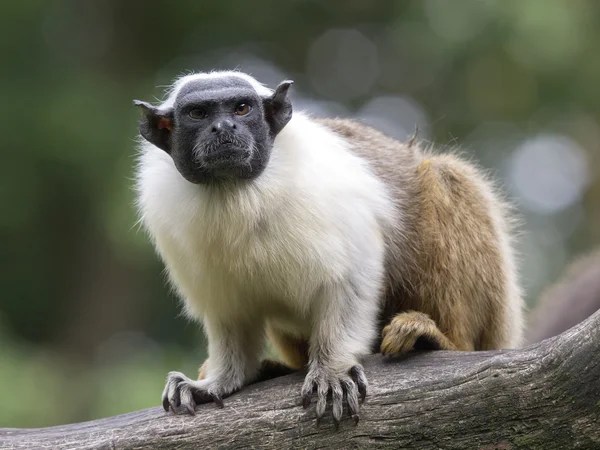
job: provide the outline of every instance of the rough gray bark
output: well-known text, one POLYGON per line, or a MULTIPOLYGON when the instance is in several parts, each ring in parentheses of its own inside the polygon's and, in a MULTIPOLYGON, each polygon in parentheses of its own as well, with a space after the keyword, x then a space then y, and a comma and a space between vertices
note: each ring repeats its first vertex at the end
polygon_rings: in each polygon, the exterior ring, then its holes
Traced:
POLYGON ((225 409, 218 409, 212 404, 200 406, 195 417, 167 414, 159 407, 90 422, 40 429, 0 429, 0 449, 171 449, 230 448, 367 448, 466 449, 600 449, 600 311, 584 322, 558 336, 521 350, 481 352, 440 352, 416 353, 394 361, 385 360, 380 356, 371 356, 364 366, 370 382, 368 399, 361 409, 361 422, 355 427, 346 417, 338 432, 334 431, 330 419, 317 428, 310 410, 306 412, 298 405, 302 376, 298 374, 251 386, 226 400, 225 409))

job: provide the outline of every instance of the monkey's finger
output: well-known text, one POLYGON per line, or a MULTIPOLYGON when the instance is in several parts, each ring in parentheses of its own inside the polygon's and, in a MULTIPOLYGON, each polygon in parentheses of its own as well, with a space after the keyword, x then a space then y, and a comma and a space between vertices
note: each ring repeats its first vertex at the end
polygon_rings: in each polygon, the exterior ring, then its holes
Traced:
POLYGON ((166 382, 165 383, 165 387, 162 394, 162 403, 164 410, 168 412, 170 408, 170 398, 171 394, 170 393, 174 387, 179 381, 177 374, 177 372, 170 372, 167 376, 166 382))
POLYGON ((361 402, 364 402, 367 394, 367 390, 368 384, 367 379, 362 366, 360 365, 354 365, 350 371, 352 376, 357 385, 359 394, 360 394, 360 398, 361 402))
POLYGON ((343 402, 344 392, 341 384, 337 378, 332 380, 330 384, 332 395, 332 409, 334 425, 336 430, 339 428, 340 422, 343 412, 343 402))
POLYGON ((359 421, 359 417, 358 410, 359 412, 358 390, 355 382, 350 379, 342 381, 342 385, 344 389, 348 406, 349 413, 353 420, 356 425, 359 421))
POLYGON ((169 398, 168 398, 170 406, 173 412, 176 413, 178 412, 180 404, 180 390, 178 386, 177 386, 170 388, 169 394, 169 398))
POLYGON ((170 406, 168 394, 169 386, 168 382, 165 386, 165 387, 162 394, 162 403, 163 409, 168 413, 170 406))
POLYGON ((326 408, 327 400, 327 395, 329 391, 329 385, 325 379, 321 378, 317 380, 317 401, 315 410, 316 412, 317 421, 319 421, 323 415, 326 408))
POLYGON ((167 399, 171 408, 172 412, 177 412, 177 408, 178 408, 180 404, 179 391, 179 385, 180 381, 175 380, 177 379, 172 379, 169 383, 169 391, 167 395, 167 399))
POLYGON ((304 409, 308 408, 311 402, 313 392, 314 392, 315 387, 314 382, 310 379, 308 379, 304 382, 301 393, 302 399, 302 404, 304 409))
POLYGON ((180 403, 183 408, 191 415, 195 415, 195 404, 190 386, 186 383, 180 383, 180 403))

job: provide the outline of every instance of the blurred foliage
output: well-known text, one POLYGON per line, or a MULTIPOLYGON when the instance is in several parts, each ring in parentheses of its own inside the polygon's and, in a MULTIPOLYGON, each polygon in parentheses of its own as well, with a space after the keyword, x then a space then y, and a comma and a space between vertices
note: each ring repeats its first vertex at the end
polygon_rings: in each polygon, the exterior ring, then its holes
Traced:
POLYGON ((4 3, 0 23, 3 154, 0 175, 1 296, 0 301, 0 426, 42 426, 100 417, 158 404, 166 371, 176 369, 192 375, 205 356, 202 330, 184 319, 145 234, 137 228, 132 183, 138 113, 131 105, 132 98, 151 100, 162 95, 161 87, 184 71, 239 67, 271 85, 288 76, 295 80, 295 103, 316 113, 359 116, 402 138, 418 124, 423 137, 441 145, 459 145, 500 178, 518 207, 525 224, 520 244, 522 273, 529 303, 533 304, 541 288, 556 276, 573 255, 600 241, 600 186, 598 164, 600 156, 600 4, 594 0, 457 0, 320 2, 316 1, 208 2, 181 1, 169 4, 156 1, 28 0, 4 3))

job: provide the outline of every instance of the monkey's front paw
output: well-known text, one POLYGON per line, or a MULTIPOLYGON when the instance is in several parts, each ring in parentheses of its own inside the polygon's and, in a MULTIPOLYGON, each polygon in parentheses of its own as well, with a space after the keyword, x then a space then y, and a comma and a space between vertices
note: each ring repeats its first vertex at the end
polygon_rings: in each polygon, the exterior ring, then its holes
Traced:
POLYGON ((362 365, 355 365, 346 373, 338 374, 327 368, 319 366, 310 369, 305 379, 302 389, 302 399, 303 407, 307 408, 310 404, 313 392, 317 392, 316 415, 318 425, 325 411, 327 402, 328 394, 331 394, 332 404, 332 409, 334 424, 337 430, 343 413, 343 401, 345 396, 349 413, 356 425, 359 420, 358 409, 359 411, 359 394, 362 403, 366 397, 367 385, 367 381, 362 365))
POLYGON ((196 381, 192 380, 179 372, 170 372, 167 377, 166 384, 162 396, 162 400, 163 408, 168 412, 170 408, 175 414, 188 413, 194 416, 196 404, 197 405, 214 401, 219 407, 223 407, 223 391, 217 383, 204 380, 196 381))

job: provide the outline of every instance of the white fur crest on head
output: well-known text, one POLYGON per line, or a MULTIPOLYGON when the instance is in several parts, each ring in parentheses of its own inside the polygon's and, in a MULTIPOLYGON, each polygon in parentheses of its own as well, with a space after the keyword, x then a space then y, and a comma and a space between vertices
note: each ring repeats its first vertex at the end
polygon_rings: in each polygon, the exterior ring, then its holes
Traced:
POLYGON ((172 106, 178 93, 185 84, 193 81, 206 80, 227 77, 237 77, 249 83, 260 96, 270 96, 273 92, 273 91, 248 74, 238 71, 231 70, 229 71, 217 71, 193 73, 184 75, 177 78, 173 83, 171 89, 169 89, 167 99, 163 102, 162 106, 172 106))

